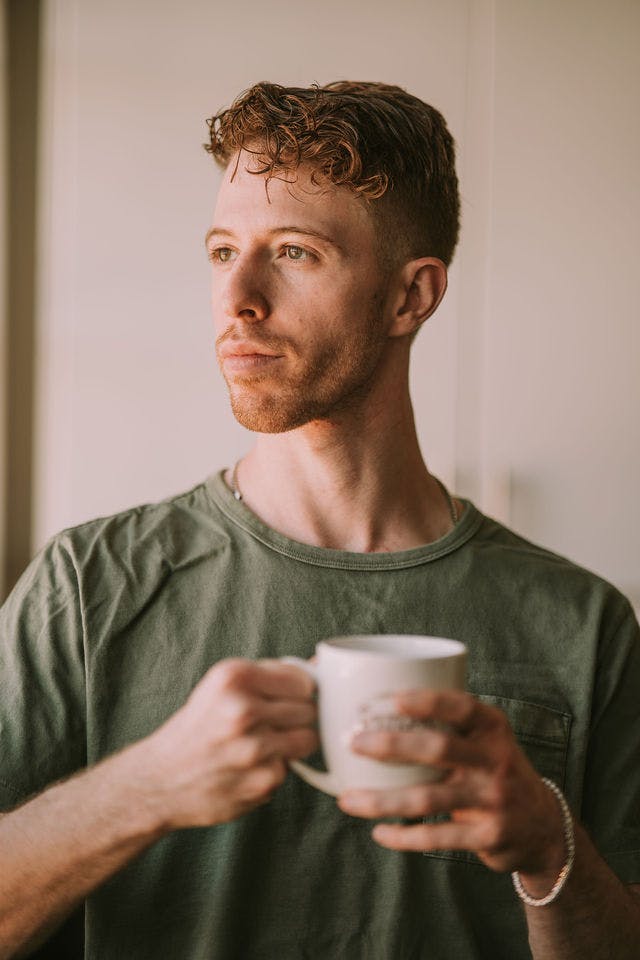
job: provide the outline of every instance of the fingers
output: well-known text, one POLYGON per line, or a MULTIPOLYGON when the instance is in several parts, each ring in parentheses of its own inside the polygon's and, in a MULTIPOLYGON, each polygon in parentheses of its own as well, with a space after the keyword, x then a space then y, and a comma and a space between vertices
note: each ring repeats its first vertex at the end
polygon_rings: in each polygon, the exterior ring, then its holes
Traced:
POLYGON ((287 730, 299 727, 315 727, 318 712, 315 704, 309 701, 293 700, 268 700, 252 694, 237 692, 227 694, 224 700, 221 699, 217 706, 219 712, 223 718, 226 731, 229 736, 240 736, 260 727, 269 726, 276 730, 287 730))
POLYGON ((281 733, 276 732, 271 734, 270 738, 272 742, 271 749, 271 756, 280 756, 286 759, 302 759, 318 749, 319 743, 317 733, 311 728, 297 728, 281 733))
POLYGON ((440 722, 453 727, 459 734, 482 733, 492 730, 507 731, 509 726, 506 716, 499 708, 480 702, 469 692, 453 690, 433 690, 420 689, 400 692, 393 699, 399 712, 418 719, 440 722))
POLYGON ((483 821, 469 823, 460 823, 450 822, 434 824, 419 824, 406 826, 391 824, 378 824, 372 831, 373 839, 382 846, 392 849, 412 851, 447 850, 464 850, 481 851, 490 847, 492 838, 483 821))
POLYGON ((424 727, 409 731, 370 731, 358 733, 352 738, 351 747, 354 752, 383 761, 402 762, 422 764, 448 770, 452 767, 481 765, 484 759, 479 755, 475 744, 447 731, 424 727))
POLYGON ((252 691, 267 697, 298 699, 310 699, 315 694, 315 684, 311 676, 299 667, 291 664, 286 664, 276 660, 269 660, 265 659, 255 662, 249 662, 252 668, 249 681, 252 691))
POLYGON ((213 687, 217 692, 228 693, 239 692, 277 699, 311 700, 316 689, 313 679, 304 671, 298 667, 275 660, 266 660, 254 661, 238 658, 230 658, 218 662, 210 669, 203 682, 205 686, 213 687))
POLYGON ((265 700, 260 703, 256 711, 259 722, 266 724, 277 730, 285 730, 297 727, 315 727, 317 720, 317 708, 315 704, 310 702, 297 700, 283 700, 277 701, 265 700))
POLYGON ((311 728, 297 728, 282 733, 266 728, 260 728, 248 735, 236 738, 225 745, 222 762, 226 767, 239 770, 246 770, 257 767, 270 760, 279 758, 290 759, 300 759, 307 756, 318 747, 318 739, 316 734, 311 728))
POLYGON ((353 816, 374 819, 399 816, 413 819, 418 817, 431 816, 478 805, 479 801, 478 791, 470 786, 466 781, 455 783, 446 783, 418 785, 394 790, 375 791, 369 790, 348 791, 338 798, 338 804, 343 811, 353 816))
POLYGON ((472 727, 476 725, 485 707, 470 694, 464 691, 448 690, 434 690, 421 689, 400 692, 394 699, 396 707, 400 712, 419 719, 439 721, 453 726, 461 732, 465 732, 472 727))
POLYGON ((410 730, 370 730, 361 732, 352 737, 351 746, 354 752, 384 761, 424 764, 440 769, 493 767, 505 754, 505 750, 515 742, 505 714, 497 708, 481 703, 469 694, 461 691, 442 691, 416 690, 402 692, 394 697, 396 709, 402 713, 422 721, 424 725, 410 730))
POLYGON ((227 659, 216 664, 196 687, 190 698, 189 709, 200 714, 200 721, 210 729, 215 739, 240 736, 255 728, 267 724, 278 730, 286 730, 298 727, 315 725, 317 717, 317 710, 313 694, 313 681, 299 668, 274 661, 252 661, 240 659, 227 659), (214 714, 218 722, 213 724, 214 714))
POLYGON ((314 686, 310 677, 297 667, 273 661, 254 662, 241 659, 228 659, 216 663, 195 687, 186 702, 156 733, 158 749, 172 774, 168 821, 178 827, 216 824, 235 819, 266 800, 287 775, 287 761, 305 757, 317 749, 318 739, 315 731, 316 707, 312 697, 314 686))

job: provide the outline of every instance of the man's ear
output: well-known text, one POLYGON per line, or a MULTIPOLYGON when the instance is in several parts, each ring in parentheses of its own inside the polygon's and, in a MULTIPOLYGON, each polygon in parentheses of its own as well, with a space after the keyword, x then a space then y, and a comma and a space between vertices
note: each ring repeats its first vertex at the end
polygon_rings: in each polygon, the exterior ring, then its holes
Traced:
POLYGON ((437 308, 447 290, 447 268, 439 258, 427 257, 408 262, 403 268, 399 280, 398 292, 395 299, 392 323, 388 333, 389 337, 399 337, 415 333, 421 325, 437 308))

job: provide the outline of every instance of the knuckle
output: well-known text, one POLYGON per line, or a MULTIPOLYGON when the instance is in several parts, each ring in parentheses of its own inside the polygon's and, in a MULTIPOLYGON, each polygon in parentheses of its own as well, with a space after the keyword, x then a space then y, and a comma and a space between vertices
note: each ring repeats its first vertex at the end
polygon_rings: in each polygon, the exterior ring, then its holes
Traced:
POLYGON ((252 671, 252 664, 248 661, 238 658, 230 658, 220 662, 216 667, 216 677, 219 688, 223 691, 234 691, 243 687, 252 671))
POLYGON ((445 733, 437 731, 432 732, 432 758, 434 762, 443 762, 449 757, 450 749, 451 737, 445 733))
POLYGON ((239 736, 247 732, 255 725, 259 718, 255 704, 250 699, 243 696, 234 696, 229 699, 226 705, 226 716, 228 731, 232 736, 239 736))
POLYGON ((264 746, 261 740, 256 737, 246 737, 237 740, 235 746, 235 760, 238 767, 246 769, 256 766, 264 756, 264 746))

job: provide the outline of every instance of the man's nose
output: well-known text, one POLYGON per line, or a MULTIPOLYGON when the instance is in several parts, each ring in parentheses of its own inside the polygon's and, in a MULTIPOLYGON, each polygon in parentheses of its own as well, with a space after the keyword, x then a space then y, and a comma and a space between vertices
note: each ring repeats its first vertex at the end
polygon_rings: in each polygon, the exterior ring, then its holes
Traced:
POLYGON ((240 318, 251 321, 263 321, 269 316, 270 308, 264 282, 255 264, 238 261, 228 273, 222 297, 222 306, 225 314, 232 319, 240 318))

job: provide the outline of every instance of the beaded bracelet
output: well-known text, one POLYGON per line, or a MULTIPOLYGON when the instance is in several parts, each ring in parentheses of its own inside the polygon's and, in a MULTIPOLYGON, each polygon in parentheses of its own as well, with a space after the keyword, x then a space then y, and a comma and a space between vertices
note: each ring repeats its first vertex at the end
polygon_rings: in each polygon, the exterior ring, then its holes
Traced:
POLYGON ((562 814, 565 841, 567 852, 567 860, 551 890, 546 896, 538 899, 532 897, 525 891, 518 872, 514 871, 511 875, 516 892, 522 901, 529 906, 545 906, 555 901, 563 888, 569 876, 573 866, 575 857, 575 842, 572 816, 564 795, 554 782, 546 778, 541 779, 554 794, 559 802, 562 814))

